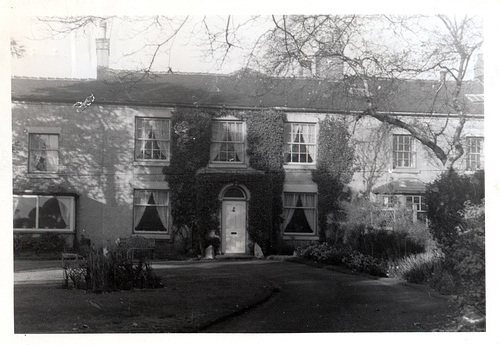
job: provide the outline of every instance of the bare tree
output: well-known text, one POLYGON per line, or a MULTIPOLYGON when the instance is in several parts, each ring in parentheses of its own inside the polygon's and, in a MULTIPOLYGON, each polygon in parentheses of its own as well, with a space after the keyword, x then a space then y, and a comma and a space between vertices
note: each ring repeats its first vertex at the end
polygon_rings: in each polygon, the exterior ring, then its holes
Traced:
POLYGON ((387 172, 391 163, 390 156, 392 152, 387 138, 391 130, 391 126, 385 123, 381 123, 376 127, 371 129, 362 136, 353 136, 352 138, 355 151, 354 169, 360 172, 364 187, 362 191, 363 196, 368 197, 371 193, 373 188, 381 177, 387 172))
MULTIPOLYGON (((432 151, 445 168, 450 168, 464 154, 462 133, 468 116, 464 103, 464 81, 471 69, 472 59, 481 47, 483 41, 480 18, 452 18, 442 15, 434 17, 414 16, 406 17, 370 16, 322 16, 292 16, 272 17, 275 27, 260 44, 266 44, 265 64, 266 70, 285 75, 294 74, 297 70, 311 68, 317 60, 328 59, 334 64, 341 65, 343 72, 340 77, 349 89, 355 88, 365 99, 364 115, 372 117, 384 123, 407 130, 412 136, 432 151), (427 112, 431 113, 439 111, 457 117, 459 121, 445 121, 445 125, 434 129, 428 122, 408 120, 377 109, 391 95, 386 86, 392 85, 392 91, 396 93, 402 81, 417 80, 437 71, 442 71, 441 85, 424 97, 435 101, 427 112), (385 92, 379 91, 381 79, 385 80, 385 92), (452 133, 451 138, 445 136, 451 129, 452 133)), ((318 71, 311 70, 311 75, 318 74, 318 71)))
MULTIPOLYGON (((246 51, 245 65, 261 71, 271 76, 304 76, 321 77, 343 83, 347 96, 363 98, 364 106, 363 116, 369 116, 383 123, 404 129, 431 151, 447 170, 464 154, 462 134, 468 115, 464 100, 464 83, 471 70, 472 60, 481 48, 483 39, 481 18, 473 17, 422 16, 342 15, 297 15, 291 16, 262 16, 239 18, 231 16, 212 18, 173 18, 161 16, 138 18, 113 18, 91 17, 65 18, 41 18, 53 35, 63 35, 109 19, 133 21, 137 28, 132 34, 148 37, 143 46, 132 52, 149 52, 150 59, 143 69, 144 75, 153 75, 154 65, 160 55, 169 57, 169 47, 183 29, 190 33, 187 39, 200 46, 206 54, 223 64, 233 51, 246 51), (427 121, 417 121, 395 115, 386 109, 381 111, 381 105, 390 104, 392 93, 399 92, 403 82, 416 81, 438 74, 442 73, 441 84, 421 97, 432 101, 426 111, 430 113, 441 113, 453 117, 436 127, 427 121), (384 89, 380 87, 380 80, 384 81, 384 89), (154 40, 149 34, 154 31, 154 40)), ((417 96, 409 93, 408 98, 417 96)))

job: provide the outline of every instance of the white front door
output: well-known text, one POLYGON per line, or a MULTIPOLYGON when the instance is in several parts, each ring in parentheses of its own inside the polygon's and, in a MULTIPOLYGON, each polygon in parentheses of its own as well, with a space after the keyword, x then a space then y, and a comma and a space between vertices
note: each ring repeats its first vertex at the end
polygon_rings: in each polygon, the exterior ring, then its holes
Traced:
POLYGON ((222 249, 225 254, 238 253, 245 253, 246 237, 246 201, 239 201, 225 200, 222 205, 222 224, 223 242, 222 249))

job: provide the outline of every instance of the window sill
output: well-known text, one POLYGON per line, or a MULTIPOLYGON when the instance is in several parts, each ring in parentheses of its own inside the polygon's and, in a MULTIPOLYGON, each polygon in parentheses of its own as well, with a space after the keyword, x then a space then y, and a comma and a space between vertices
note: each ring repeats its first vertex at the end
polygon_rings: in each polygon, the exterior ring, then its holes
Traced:
POLYGON ((247 168, 247 165, 244 163, 228 163, 220 162, 222 163, 214 162, 210 162, 209 164, 209 168, 226 168, 243 169, 247 168))
POLYGON ((403 173, 410 174, 420 174, 421 172, 422 171, 415 168, 396 168, 394 169, 393 169, 392 173, 399 174, 405 174, 403 173))
POLYGON ((29 173, 28 172, 27 177, 30 178, 49 179, 59 178, 59 173, 29 173))
POLYGON ((296 234, 290 235, 292 234, 284 234, 283 236, 283 240, 301 241, 305 240, 314 241, 319 241, 319 237, 318 235, 296 234))
POLYGON ((136 166, 140 166, 147 167, 151 166, 156 167, 160 167, 167 166, 169 165, 169 161, 134 161, 133 165, 136 166))
POLYGON ((45 232, 43 233, 49 232, 53 233, 70 234, 74 234, 75 232, 74 230, 68 229, 45 229, 27 228, 13 228, 14 232, 25 233, 38 233, 45 232))
POLYGON ((285 170, 315 170, 316 168, 316 164, 313 163, 311 164, 290 163, 285 163, 283 166, 285 170))
POLYGON ((163 239, 170 239, 170 234, 168 233, 149 232, 133 232, 134 237, 135 236, 138 236, 146 238, 163 239))

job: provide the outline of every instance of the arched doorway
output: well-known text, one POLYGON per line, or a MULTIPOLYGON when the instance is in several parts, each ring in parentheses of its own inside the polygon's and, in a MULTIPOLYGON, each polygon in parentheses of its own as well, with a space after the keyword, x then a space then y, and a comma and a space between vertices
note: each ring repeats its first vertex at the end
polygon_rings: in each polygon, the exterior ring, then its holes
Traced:
POLYGON ((247 223, 247 212, 248 192, 240 186, 231 185, 223 189, 221 194, 222 198, 221 230, 222 240, 222 254, 244 254, 246 251, 247 235, 247 231, 246 227, 247 223))

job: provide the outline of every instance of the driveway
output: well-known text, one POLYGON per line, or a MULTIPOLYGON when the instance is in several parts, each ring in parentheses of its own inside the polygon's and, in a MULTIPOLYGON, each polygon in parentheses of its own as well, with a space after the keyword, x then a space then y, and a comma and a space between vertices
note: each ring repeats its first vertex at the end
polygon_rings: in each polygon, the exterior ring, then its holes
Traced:
POLYGON ((374 332, 427 331, 438 330, 452 321, 457 306, 448 298, 440 295, 434 291, 423 287, 406 284, 394 279, 347 274, 300 264, 288 263, 276 263, 260 267, 260 274, 266 274, 273 284, 280 287, 281 291, 264 303, 255 307, 238 316, 204 329, 204 332, 335 332, 374 332))
POLYGON ((15 272, 14 276, 16 309, 16 332, 26 333, 79 332, 78 323, 85 324, 83 331, 88 332, 172 332, 219 332, 224 333, 271 332, 364 332, 429 331, 443 329, 452 319, 457 309, 452 301, 429 289, 413 286, 391 279, 349 274, 296 263, 265 260, 256 261, 168 262, 154 264, 155 270, 166 284, 165 289, 95 295, 86 295, 75 291, 53 288, 54 284, 61 285, 62 271, 56 268, 15 272), (67 314, 68 324, 55 325, 55 321, 50 318, 55 312, 67 314), (64 307, 50 302, 50 298, 64 301, 64 307), (90 298, 100 305, 99 309, 94 308, 88 303, 90 298), (135 328, 131 330, 128 324, 133 314, 135 328))

